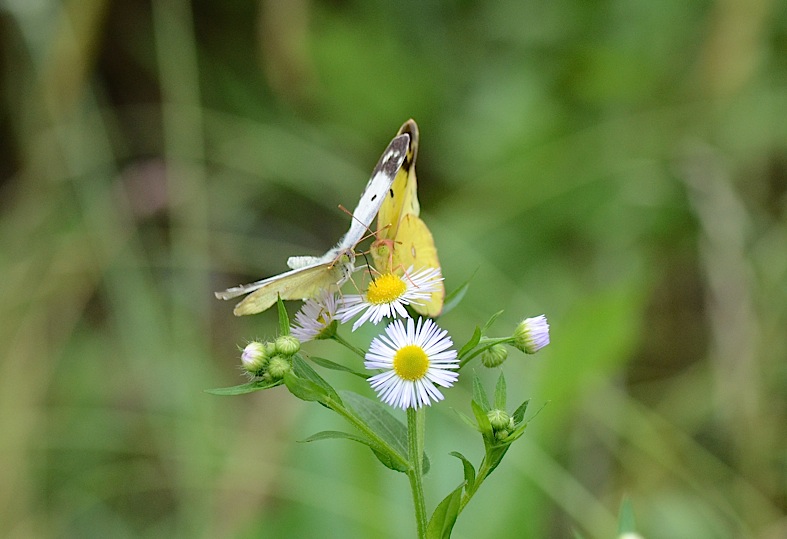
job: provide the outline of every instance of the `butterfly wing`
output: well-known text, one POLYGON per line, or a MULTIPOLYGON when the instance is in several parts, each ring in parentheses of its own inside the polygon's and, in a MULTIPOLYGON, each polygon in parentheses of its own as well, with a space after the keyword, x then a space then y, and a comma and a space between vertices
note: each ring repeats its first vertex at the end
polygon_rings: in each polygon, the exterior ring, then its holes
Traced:
POLYGON ((406 153, 410 142, 410 135, 405 133, 397 135, 390 143, 379 159, 368 182, 354 211, 350 228, 334 249, 337 253, 345 250, 354 248, 366 232, 386 199, 386 195, 395 179, 406 157, 406 153))
POLYGON ((249 293, 250 294, 235 306, 234 314, 238 316, 262 312, 272 306, 280 295, 283 300, 299 300, 317 296, 322 290, 340 287, 350 276, 354 267, 354 255, 352 251, 372 222, 384 200, 405 158, 410 139, 409 134, 399 134, 391 141, 379 160, 354 212, 350 229, 335 247, 319 257, 307 256, 291 257, 287 260, 290 271, 252 283, 231 288, 214 294, 220 299, 229 299, 249 293))
MULTIPOLYGON (((394 180, 386 199, 379 210, 377 222, 377 241, 373 244, 371 252, 376 268, 392 268, 401 273, 412 265, 415 271, 426 267, 441 268, 432 235, 425 223, 419 218, 420 208, 417 196, 416 162, 419 140, 418 126, 414 120, 410 119, 399 129, 399 134, 410 134, 410 140, 405 159, 394 180)), ((441 281, 440 289, 433 293, 429 301, 420 306, 413 305, 414 310, 423 315, 433 317, 439 315, 443 307, 445 291, 441 281)))
POLYGON ((394 180, 378 213, 377 239, 392 239, 396 237, 400 221, 403 215, 410 214, 418 216, 421 211, 417 197, 417 185, 415 169, 419 140, 418 126, 414 120, 410 119, 398 130, 398 135, 408 134, 411 138, 406 151, 405 158, 394 180))
MULTIPOLYGON (((393 266, 406 270, 412 266, 415 271, 425 268, 441 268, 432 234, 424 222, 417 215, 407 214, 401 219, 392 258, 393 266)), ((436 317, 442 312, 445 295, 444 281, 440 281, 438 290, 433 291, 428 301, 421 301, 420 305, 413 304, 412 308, 421 315, 432 317, 436 317)))
POLYGON ((223 292, 216 292, 216 297, 220 299, 230 299, 248 293, 250 294, 236 305, 233 312, 237 316, 248 315, 263 312, 274 304, 279 296, 284 300, 300 300, 317 296, 323 290, 337 289, 348 278, 352 271, 353 262, 344 260, 333 263, 325 263, 296 269, 250 284, 231 288, 223 292))

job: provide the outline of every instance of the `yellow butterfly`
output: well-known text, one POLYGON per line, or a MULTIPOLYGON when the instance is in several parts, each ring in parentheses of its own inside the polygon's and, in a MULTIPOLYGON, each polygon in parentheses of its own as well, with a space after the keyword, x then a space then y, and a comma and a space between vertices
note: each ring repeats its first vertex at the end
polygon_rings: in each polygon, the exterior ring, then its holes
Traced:
POLYGON ((233 287, 215 294, 217 298, 225 300, 248 294, 234 309, 235 316, 255 314, 266 310, 274 304, 279 296, 284 300, 298 300, 316 297, 323 290, 337 290, 353 274, 355 258, 354 248, 366 232, 384 201, 405 158, 410 139, 409 135, 401 134, 393 139, 380 158, 353 214, 350 229, 333 248, 320 257, 308 256, 289 257, 287 264, 292 270, 250 284, 233 287))
MULTIPOLYGON (((372 246, 372 254, 375 265, 378 269, 385 268, 402 273, 412 265, 415 271, 426 267, 441 268, 432 235, 425 223, 419 218, 420 208, 417 196, 417 184, 415 167, 419 140, 418 126, 414 120, 410 119, 402 125, 397 135, 409 134, 409 143, 404 161, 397 173, 377 216, 377 239, 372 246)), ((421 305, 412 305, 415 311, 425 316, 436 317, 442 312, 445 294, 444 286, 441 280, 439 289, 431 294, 431 298, 421 305)))

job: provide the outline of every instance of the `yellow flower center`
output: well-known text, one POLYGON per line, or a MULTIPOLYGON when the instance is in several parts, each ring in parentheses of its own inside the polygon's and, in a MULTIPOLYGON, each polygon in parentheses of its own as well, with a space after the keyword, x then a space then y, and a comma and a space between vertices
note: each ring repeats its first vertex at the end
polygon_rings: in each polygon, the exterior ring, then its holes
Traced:
POLYGON ((417 345, 408 345, 399 349, 396 353, 393 359, 393 368, 397 375, 402 379, 409 381, 413 381, 418 380, 424 377, 429 367, 429 360, 423 349, 417 345))
POLYGON ((370 283, 366 293, 366 298, 369 303, 376 305, 390 303, 403 295, 407 288, 406 283, 399 277, 391 273, 388 273, 380 276, 370 283))

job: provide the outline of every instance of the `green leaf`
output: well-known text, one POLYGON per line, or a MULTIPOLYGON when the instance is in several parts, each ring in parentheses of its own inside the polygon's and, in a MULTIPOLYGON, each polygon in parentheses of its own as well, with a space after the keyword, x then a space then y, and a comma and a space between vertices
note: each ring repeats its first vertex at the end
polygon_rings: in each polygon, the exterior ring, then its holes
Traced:
POLYGON ((305 439, 297 441, 300 443, 308 443, 310 442, 328 439, 347 439, 368 445, 371 445, 373 442, 364 436, 357 434, 348 433, 340 431, 322 431, 312 435, 305 439))
MULTIPOLYGON (((360 419, 364 421, 371 430, 392 447, 403 460, 407 461, 408 450, 407 441, 407 427, 390 413, 387 407, 380 402, 366 398, 356 393, 348 391, 341 391, 340 394, 347 408, 356 414, 360 419)), ((430 467, 430 461, 424 453, 423 466, 423 474, 427 473, 430 467)))
POLYGON ((466 484, 465 484, 468 489, 472 488, 475 483, 475 470, 472 464, 468 459, 458 452, 452 452, 449 454, 461 460, 463 467, 463 471, 466 484))
POLYGON ((522 436, 524 432, 527 427, 528 423, 522 423, 503 440, 504 443, 509 445, 522 436))
POLYGON ((487 331, 497 319, 497 318, 505 311, 501 310, 491 316, 489 320, 485 323, 481 330, 482 334, 484 334, 485 335, 487 331))
POLYGON ((319 385, 309 380, 300 377, 288 371, 284 376, 284 382, 290 392, 296 397, 302 400, 312 402, 314 401, 324 403, 328 401, 330 397, 327 391, 319 385))
POLYGON ((518 424, 522 422, 530 401, 530 399, 525 400, 514 412, 513 417, 515 424, 518 424))
POLYGON ((469 426, 475 430, 480 432, 480 430, 477 424, 470 418, 465 414, 459 411, 454 409, 453 411, 459 416, 459 418, 469 426))
POLYGON ((261 390, 268 389, 281 385, 283 382, 281 379, 276 381, 254 381, 239 385, 229 387, 208 389, 204 390, 207 393, 215 395, 226 396, 238 395, 245 394, 261 390))
POLYGON ((387 453, 385 449, 368 438, 362 435, 347 433, 339 431, 323 431, 313 435, 306 439, 301 441, 303 443, 327 439, 346 439, 360 443, 370 448, 381 463, 388 468, 405 474, 408 470, 407 466, 402 464, 393 456, 387 453))
POLYGON ((487 441, 491 443, 494 441, 494 433, 489 419, 487 415, 487 410, 484 410, 475 400, 471 400, 471 407, 476 419, 480 431, 484 437, 486 445, 487 441))
POLYGON ((369 375, 361 372, 356 371, 350 368, 327 359, 319 357, 314 356, 310 356, 310 360, 322 367, 329 369, 338 371, 345 372, 355 375, 364 379, 368 379, 369 375))
POLYGON ((628 496, 624 496, 619 511, 618 534, 622 535, 626 533, 636 533, 636 524, 632 504, 630 499, 628 496))
POLYGON ((483 409, 484 413, 490 412, 490 407, 487 395, 484 389, 478 376, 474 373, 473 384, 473 400, 483 409))
POLYGON ((477 326, 472 336, 468 342, 459 350, 458 354, 458 358, 460 359, 467 354, 474 348, 478 345, 482 336, 481 329, 477 326))
POLYGON ((446 295, 442 312, 441 311, 441 316, 446 314, 452 310, 461 302, 469 288, 470 282, 474 277, 477 271, 477 269, 465 282, 456 289, 446 295))
POLYGON ((342 403, 342 401, 335 389, 326 381, 304 360, 300 354, 295 354, 292 359, 293 363, 293 371, 298 377, 309 381, 321 387, 326 393, 329 396, 338 403, 342 403))
POLYGON ((488 472, 487 470, 486 477, 488 477, 495 470, 502 460, 504 456, 510 447, 510 444, 503 444, 505 445, 500 445, 493 448, 488 448, 486 458, 489 463, 488 472))
POLYGON ((427 539, 449 539, 460 509, 461 496, 465 483, 463 482, 446 497, 440 503, 436 508, 427 526, 426 535, 427 539))
POLYGON ((503 373, 501 369, 500 375, 497 382, 495 390, 495 408, 499 410, 506 410, 507 391, 505 378, 503 373))
POLYGON ((279 335, 290 335, 290 324, 287 312, 283 302, 280 296, 278 296, 277 303, 279 323, 279 335))

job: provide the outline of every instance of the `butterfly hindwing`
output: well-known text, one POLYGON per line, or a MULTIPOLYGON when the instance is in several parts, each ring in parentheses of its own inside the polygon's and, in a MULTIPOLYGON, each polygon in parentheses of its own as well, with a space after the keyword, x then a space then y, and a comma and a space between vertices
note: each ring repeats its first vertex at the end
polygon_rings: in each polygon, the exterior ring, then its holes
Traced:
MULTIPOLYGON (((408 268, 412 266, 415 271, 428 267, 439 268, 440 265, 432 234, 424 222, 418 216, 411 214, 405 214, 400 222, 398 234, 393 253, 393 267, 408 268)), ((443 282, 440 281, 438 290, 432 293, 428 301, 421 300, 421 305, 413 305, 413 309, 424 316, 437 317, 442 311, 445 293, 443 282)))

